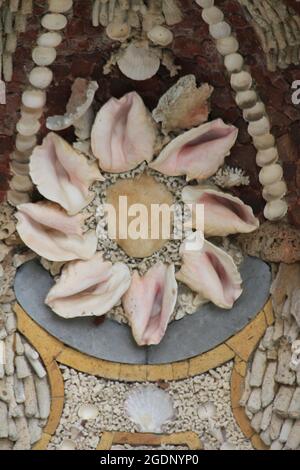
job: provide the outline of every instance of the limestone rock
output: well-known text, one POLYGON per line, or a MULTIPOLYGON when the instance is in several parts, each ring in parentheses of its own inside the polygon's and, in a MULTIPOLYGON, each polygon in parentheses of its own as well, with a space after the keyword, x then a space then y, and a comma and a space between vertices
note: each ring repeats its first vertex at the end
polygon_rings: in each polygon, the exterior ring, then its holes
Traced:
POLYGON ((252 413, 257 413, 261 408, 261 390, 258 388, 254 388, 256 389, 253 389, 250 395, 249 400, 247 405, 247 409, 252 413))
POLYGON ((275 441, 276 440, 279 438, 280 433, 284 420, 274 412, 273 411, 270 426, 269 431, 270 429, 270 435, 271 439, 275 441))
POLYGON ((263 381, 262 388, 262 405, 264 408, 268 406, 274 400, 276 388, 275 377, 277 367, 277 363, 275 362, 270 362, 267 367, 266 370, 263 381))
POLYGON ((281 386, 278 392, 274 402, 274 409, 278 415, 284 417, 288 417, 288 410, 292 399, 293 393, 294 392, 293 388, 285 386, 281 386))
POLYGON ((295 422, 290 432, 286 443, 286 447, 287 449, 296 450, 300 445, 300 420, 299 420, 295 422))
POLYGON ((265 371, 267 362, 267 358, 266 353, 261 351, 258 349, 255 354, 254 357, 251 371, 250 382, 250 386, 253 387, 260 387, 262 384, 265 371))
POLYGON ((300 387, 296 388, 294 393, 288 410, 288 414, 290 418, 300 419, 300 387))
POLYGON ((291 346, 286 341, 282 341, 279 348, 278 355, 278 363, 277 372, 275 378, 276 382, 286 385, 291 385, 295 383, 295 373, 290 370, 289 366, 291 359, 292 354, 291 353, 291 346))

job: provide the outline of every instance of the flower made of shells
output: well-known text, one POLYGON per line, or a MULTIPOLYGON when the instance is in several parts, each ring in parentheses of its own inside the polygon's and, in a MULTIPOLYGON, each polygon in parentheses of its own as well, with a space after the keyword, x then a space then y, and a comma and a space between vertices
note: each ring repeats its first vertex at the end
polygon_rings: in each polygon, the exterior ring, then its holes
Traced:
MULTIPOLYGON (((179 266, 171 262, 162 261, 159 257, 163 244, 153 245, 145 258, 154 251, 154 262, 141 272, 132 266, 134 255, 130 254, 121 261, 108 256, 95 224, 91 226, 87 221, 96 220, 93 201, 96 196, 95 187, 105 186, 108 199, 114 201, 117 188, 122 188, 132 200, 153 202, 156 197, 162 202, 170 203, 170 197, 163 185, 157 186, 153 179, 174 178, 181 182, 178 199, 191 207, 189 225, 195 236, 199 228, 194 224, 198 205, 204 207, 204 236, 209 237, 252 232, 260 225, 251 208, 236 197, 222 191, 208 181, 223 165, 237 139, 238 129, 220 119, 208 120, 210 109, 209 98, 214 89, 206 83, 198 89, 194 76, 183 77, 162 97, 152 115, 141 98, 135 91, 118 99, 113 97, 100 108, 95 118, 91 104, 98 84, 79 79, 75 82, 66 115, 48 118, 48 126, 51 130, 40 145, 33 150, 30 160, 30 176, 39 193, 46 199, 40 202, 20 204, 16 213, 18 233, 25 244, 45 260, 63 265, 61 273, 44 301, 59 316, 66 318, 107 315, 114 308, 121 309, 138 345, 155 345, 160 343, 176 310, 180 287, 187 289, 198 299, 198 306, 209 301, 223 309, 230 309, 242 293, 242 280, 233 258, 220 247, 207 240, 193 252, 188 251, 188 238, 183 238, 178 245, 179 266), (78 141, 71 145, 55 132, 74 125, 78 141), (122 182, 112 187, 108 183, 111 177, 122 182), (134 179, 139 167, 144 174, 140 179, 134 179), (129 172, 133 179, 124 184, 125 175, 129 172)), ((146 253, 141 244, 138 253, 146 253)), ((119 247, 127 248, 121 241, 119 247)))

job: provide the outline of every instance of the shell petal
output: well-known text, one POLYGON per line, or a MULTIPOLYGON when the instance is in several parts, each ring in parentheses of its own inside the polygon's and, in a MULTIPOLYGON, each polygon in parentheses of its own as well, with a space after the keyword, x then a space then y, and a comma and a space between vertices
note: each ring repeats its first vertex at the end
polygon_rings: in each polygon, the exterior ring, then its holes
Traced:
POLYGON ((182 199, 187 204, 192 204, 192 210, 195 214, 195 204, 202 204, 204 207, 204 233, 208 236, 226 236, 230 234, 241 233, 249 233, 255 230, 259 227, 259 221, 254 215, 251 207, 243 203, 239 198, 235 197, 230 194, 219 191, 203 186, 186 186, 182 192, 182 199))
POLYGON ((227 253, 205 240, 202 250, 192 251, 187 250, 186 241, 182 243, 181 252, 183 263, 181 269, 176 276, 177 280, 185 284, 192 290, 196 292, 206 301, 211 301, 216 305, 225 309, 230 309, 242 293, 241 284, 242 282, 241 277, 233 260, 227 253))
POLYGON ((49 133, 43 141, 42 145, 35 148, 31 156, 30 163, 30 176, 41 194, 46 198, 61 205, 71 215, 78 213, 92 201, 95 194, 89 191, 89 186, 96 180, 103 180, 96 163, 89 164, 87 158, 76 151, 63 139, 54 133, 49 133))
POLYGON ((156 160, 148 166, 168 176, 175 176, 186 175, 188 180, 196 178, 200 180, 206 179, 213 175, 224 162, 225 157, 228 155, 237 138, 238 131, 234 126, 226 125, 221 119, 217 119, 190 130, 179 136, 169 143, 162 151, 156 160))
POLYGON ((177 298, 177 286, 174 265, 167 266, 161 263, 157 263, 142 277, 135 271, 133 275, 130 287, 122 299, 123 306, 132 328, 133 335, 138 345, 150 345, 159 344, 165 333, 171 316, 174 310, 177 298))
POLYGON ((39 255, 51 261, 68 261, 76 259, 88 259, 92 257, 96 250, 97 242, 96 234, 92 231, 82 235, 81 223, 83 218, 80 215, 71 217, 66 214, 60 207, 52 203, 29 203, 18 205, 18 211, 15 215, 18 221, 17 226, 17 230, 21 238, 26 245, 39 255))
POLYGON ((101 253, 97 253, 89 261, 75 261, 70 263, 64 267, 60 278, 53 288, 49 292, 46 299, 46 304, 50 306, 52 310, 60 316, 66 318, 93 316, 100 316, 106 313, 117 304, 130 285, 131 278, 129 269, 124 263, 117 263, 113 265, 108 261, 104 261, 101 253))
POLYGON ((91 140, 92 150, 95 156, 98 158, 100 167, 105 171, 115 173, 119 173, 131 170, 144 161, 150 162, 153 157, 156 138, 156 128, 151 116, 140 97, 137 93, 133 92, 126 95, 119 100, 112 98, 100 109, 92 129, 91 140))

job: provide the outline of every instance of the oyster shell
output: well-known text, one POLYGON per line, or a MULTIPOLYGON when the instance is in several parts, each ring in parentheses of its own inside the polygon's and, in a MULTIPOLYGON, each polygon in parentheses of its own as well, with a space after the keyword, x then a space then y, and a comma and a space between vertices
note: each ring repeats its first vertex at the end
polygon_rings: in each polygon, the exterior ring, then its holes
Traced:
POLYGON ((124 263, 115 263, 114 265, 108 261, 104 261, 101 253, 96 253, 89 261, 74 261, 64 266, 61 276, 55 285, 49 292, 45 301, 55 313, 64 318, 70 318, 92 316, 101 316, 108 312, 117 304, 130 285, 131 278, 129 269, 124 263))

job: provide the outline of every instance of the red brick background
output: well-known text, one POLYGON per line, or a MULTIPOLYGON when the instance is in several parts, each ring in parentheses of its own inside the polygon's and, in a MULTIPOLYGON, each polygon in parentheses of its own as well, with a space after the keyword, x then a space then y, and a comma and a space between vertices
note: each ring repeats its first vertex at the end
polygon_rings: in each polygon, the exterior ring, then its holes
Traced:
MULTIPOLYGON (((152 110, 159 98, 178 78, 170 79, 167 71, 162 66, 156 77, 144 82, 134 82, 126 78, 116 69, 108 76, 103 76, 102 69, 112 49, 119 46, 107 38, 102 28, 94 28, 91 23, 91 1, 83 0, 74 0, 74 9, 65 33, 65 39, 58 49, 58 56, 53 68, 55 79, 48 93, 46 115, 62 114, 70 94, 70 90, 73 80, 77 77, 85 77, 97 80, 99 84, 96 107, 100 107, 111 95, 118 97, 131 90, 138 91, 152 110)), ((181 74, 194 73, 199 82, 207 81, 216 87, 212 98, 212 118, 219 117, 238 126, 240 130, 238 140, 227 162, 245 169, 252 179, 249 187, 236 190, 236 194, 253 207, 256 213, 261 213, 264 203, 261 197, 261 189, 258 179, 258 170, 255 163, 255 150, 247 133, 247 127, 238 108, 235 104, 222 61, 208 33, 208 28, 201 18, 201 10, 193 0, 180 0, 184 13, 184 20, 173 28, 175 38, 172 48, 177 58, 175 62, 182 66, 181 74)), ((300 106, 293 105, 291 101, 291 85, 294 80, 300 80, 300 68, 293 67, 273 73, 267 72, 263 52, 252 28, 249 24, 239 3, 234 0, 217 0, 216 4, 220 6, 240 41, 240 50, 246 61, 256 82, 258 91, 268 110, 273 127, 272 131, 278 139, 280 153, 289 190, 288 196, 290 205, 289 216, 292 223, 300 227, 300 194, 298 189, 300 184, 300 106)), ((21 93, 26 84, 26 74, 32 67, 31 52, 40 29, 40 18, 44 10, 44 1, 35 1, 34 14, 29 21, 27 32, 19 37, 18 47, 14 57, 14 79, 8 86, 7 106, 0 106, 0 197, 4 198, 9 174, 8 163, 9 154, 13 146, 15 125, 18 119, 21 93)), ((72 131, 62 133, 68 140, 73 138, 72 131)), ((40 138, 47 132, 43 125, 40 138)))

